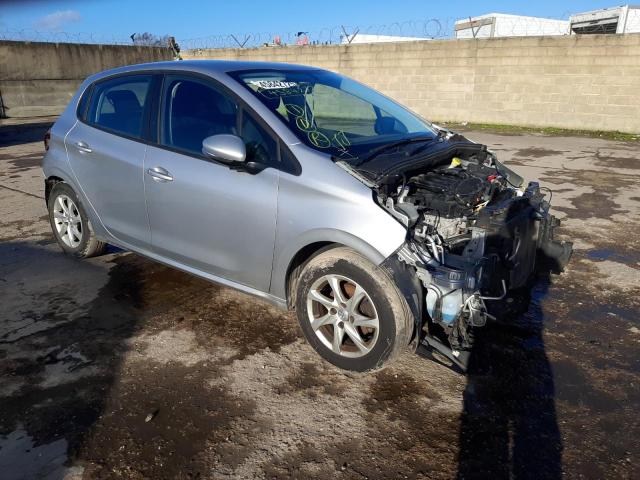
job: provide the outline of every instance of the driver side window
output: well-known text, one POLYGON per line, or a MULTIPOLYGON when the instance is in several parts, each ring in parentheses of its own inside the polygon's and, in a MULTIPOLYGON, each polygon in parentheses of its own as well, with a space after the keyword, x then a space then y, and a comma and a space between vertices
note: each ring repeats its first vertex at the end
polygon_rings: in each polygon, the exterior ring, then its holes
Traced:
POLYGON ((198 156, 202 156, 202 141, 209 136, 220 134, 232 134, 237 135, 237 105, 226 95, 206 83, 193 78, 186 78, 175 76, 167 76, 164 84, 163 95, 163 110, 160 143, 165 146, 175 148, 198 156))

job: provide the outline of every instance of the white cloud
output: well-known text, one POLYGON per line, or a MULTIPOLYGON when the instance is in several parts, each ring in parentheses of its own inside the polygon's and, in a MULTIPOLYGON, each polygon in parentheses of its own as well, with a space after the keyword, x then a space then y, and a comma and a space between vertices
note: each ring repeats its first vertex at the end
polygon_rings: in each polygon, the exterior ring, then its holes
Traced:
POLYGON ((61 30, 66 25, 70 23, 76 22, 81 20, 81 16, 79 12, 72 10, 67 10, 63 11, 57 11, 41 18, 34 23, 34 28, 42 30, 61 30))

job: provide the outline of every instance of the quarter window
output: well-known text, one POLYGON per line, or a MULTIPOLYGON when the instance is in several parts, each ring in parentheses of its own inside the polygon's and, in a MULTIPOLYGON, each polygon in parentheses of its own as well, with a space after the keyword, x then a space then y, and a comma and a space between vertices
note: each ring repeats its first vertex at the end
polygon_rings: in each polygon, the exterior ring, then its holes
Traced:
POLYGON ((202 141, 209 136, 220 134, 232 134, 237 135, 237 105, 225 95, 209 85, 194 79, 188 79, 172 76, 168 76, 165 82, 163 110, 163 123, 161 131, 161 144, 197 155, 202 155, 202 141))
POLYGON ((245 111, 242 116, 242 138, 245 143, 247 152, 247 161, 252 161, 260 163, 264 165, 272 166, 276 166, 277 162, 277 142, 245 111))
POLYGON ((87 123, 130 137, 138 138, 142 137, 144 111, 152 77, 148 75, 138 75, 134 76, 120 77, 95 84, 87 117, 87 123))

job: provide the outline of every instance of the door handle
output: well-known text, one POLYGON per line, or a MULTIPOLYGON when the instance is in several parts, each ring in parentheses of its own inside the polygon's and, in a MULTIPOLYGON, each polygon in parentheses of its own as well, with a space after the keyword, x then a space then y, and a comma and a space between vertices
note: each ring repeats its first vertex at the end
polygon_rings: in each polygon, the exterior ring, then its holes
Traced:
POLYGON ((161 167, 148 168, 146 173, 154 179, 154 181, 161 182, 166 182, 173 181, 173 178, 169 172, 165 169, 161 167))
POLYGON ((82 153, 90 153, 93 151, 92 150, 88 144, 86 142, 82 141, 79 141, 75 143, 75 144, 78 150, 82 153))

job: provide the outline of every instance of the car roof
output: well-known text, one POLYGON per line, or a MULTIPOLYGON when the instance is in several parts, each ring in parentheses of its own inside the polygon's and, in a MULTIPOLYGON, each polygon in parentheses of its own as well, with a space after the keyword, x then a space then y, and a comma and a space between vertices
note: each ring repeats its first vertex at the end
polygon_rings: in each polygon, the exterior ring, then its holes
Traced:
POLYGON ((235 71, 250 70, 292 70, 305 71, 320 70, 316 67, 313 67, 295 64, 272 62, 246 61, 220 60, 214 60, 205 59, 201 60, 166 61, 138 64, 125 66, 103 71, 96 75, 94 79, 120 73, 144 71, 147 70, 170 70, 196 72, 207 73, 226 73, 235 71))

